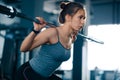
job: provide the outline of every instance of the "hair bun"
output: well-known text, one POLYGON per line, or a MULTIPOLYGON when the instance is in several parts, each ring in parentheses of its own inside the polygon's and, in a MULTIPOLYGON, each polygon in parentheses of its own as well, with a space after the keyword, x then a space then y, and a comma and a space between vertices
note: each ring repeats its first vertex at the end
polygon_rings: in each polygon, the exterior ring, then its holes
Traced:
POLYGON ((65 1, 64 3, 63 1, 60 5, 60 8, 63 9, 66 7, 65 1))

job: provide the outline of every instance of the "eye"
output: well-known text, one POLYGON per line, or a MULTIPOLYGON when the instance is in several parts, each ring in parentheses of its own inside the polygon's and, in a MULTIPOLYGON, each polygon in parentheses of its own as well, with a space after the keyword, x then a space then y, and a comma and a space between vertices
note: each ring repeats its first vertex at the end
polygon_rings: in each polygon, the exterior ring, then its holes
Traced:
POLYGON ((83 17, 83 19, 86 19, 86 17, 83 17))
POLYGON ((78 17, 81 19, 85 19, 86 17, 82 15, 78 17))

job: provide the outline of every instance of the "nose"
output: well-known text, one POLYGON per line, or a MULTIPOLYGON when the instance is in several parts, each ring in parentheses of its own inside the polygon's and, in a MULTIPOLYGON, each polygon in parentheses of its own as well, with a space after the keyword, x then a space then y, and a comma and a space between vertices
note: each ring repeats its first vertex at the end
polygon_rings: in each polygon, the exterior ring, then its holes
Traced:
POLYGON ((83 19, 80 21, 80 25, 83 26, 85 22, 83 19))
POLYGON ((85 20, 83 19, 82 18, 80 23, 83 24, 85 23, 85 20))

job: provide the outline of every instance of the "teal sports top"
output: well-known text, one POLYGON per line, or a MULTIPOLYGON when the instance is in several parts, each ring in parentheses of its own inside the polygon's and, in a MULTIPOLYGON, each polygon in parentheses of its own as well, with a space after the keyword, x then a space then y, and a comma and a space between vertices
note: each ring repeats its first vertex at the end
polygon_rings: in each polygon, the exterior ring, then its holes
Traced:
POLYGON ((38 54, 31 59, 29 63, 30 63, 30 65, 34 71, 41 75, 45 77, 49 77, 61 64, 62 62, 68 60, 70 57, 70 49, 66 49, 65 47, 62 47, 64 46, 60 43, 59 38, 58 36, 58 42, 54 44, 46 44, 42 45, 38 54))

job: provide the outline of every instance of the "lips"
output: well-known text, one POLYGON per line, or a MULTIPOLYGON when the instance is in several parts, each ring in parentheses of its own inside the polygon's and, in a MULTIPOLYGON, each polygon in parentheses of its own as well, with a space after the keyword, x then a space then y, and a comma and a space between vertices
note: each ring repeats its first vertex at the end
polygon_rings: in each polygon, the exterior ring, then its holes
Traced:
POLYGON ((79 26, 79 30, 83 28, 82 26, 79 26))

